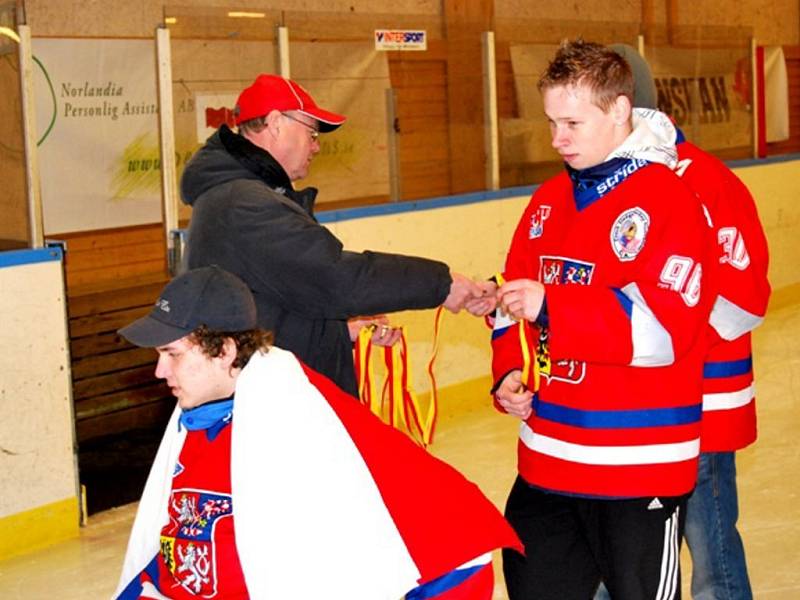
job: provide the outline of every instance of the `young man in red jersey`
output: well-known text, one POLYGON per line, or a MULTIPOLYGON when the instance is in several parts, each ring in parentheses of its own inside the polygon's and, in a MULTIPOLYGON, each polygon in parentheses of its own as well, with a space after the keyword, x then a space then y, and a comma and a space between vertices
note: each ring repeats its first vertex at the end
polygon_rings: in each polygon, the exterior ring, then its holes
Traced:
MULTIPOLYGON (((698 483, 688 502, 685 535, 692 558, 692 597, 696 600, 748 600, 752 598, 743 544, 736 527, 738 515, 735 452, 750 445, 757 438, 751 331, 761 323, 766 312, 770 291, 768 279, 768 247, 754 200, 741 180, 720 160, 686 140, 679 129, 677 142, 678 160, 676 172, 709 211, 719 248, 716 280, 719 290, 711 315, 703 374, 703 416, 698 483)), ((657 101, 656 88, 648 63, 633 48, 615 45, 614 49, 625 57, 632 69, 637 90, 634 100, 634 113, 648 120, 654 113, 657 101)))
POLYGON ((616 600, 671 599, 680 597, 679 551, 686 501, 695 483, 700 436, 702 336, 712 300, 704 279, 710 248, 710 230, 701 206, 672 171, 676 163, 675 130, 664 114, 654 125, 632 120, 633 81, 630 69, 621 57, 605 47, 579 40, 563 43, 539 82, 554 146, 565 162, 566 171, 537 188, 514 234, 496 299, 501 308, 494 318, 493 351, 494 395, 497 408, 521 419, 518 476, 507 502, 506 515, 525 545, 526 554, 504 550, 504 571, 510 599, 588 599, 603 580, 616 600))
POLYGON ((410 600, 490 600, 493 589, 490 551, 507 545, 519 547, 518 539, 499 513, 472 483, 378 419, 329 380, 304 366, 293 354, 270 345, 272 335, 258 328, 256 304, 245 282, 214 266, 190 270, 166 285, 150 314, 119 331, 129 342, 158 350, 157 376, 165 379, 178 403, 158 451, 139 506, 115 599, 223 599, 322 598, 333 600, 396 600, 404 594, 410 600))

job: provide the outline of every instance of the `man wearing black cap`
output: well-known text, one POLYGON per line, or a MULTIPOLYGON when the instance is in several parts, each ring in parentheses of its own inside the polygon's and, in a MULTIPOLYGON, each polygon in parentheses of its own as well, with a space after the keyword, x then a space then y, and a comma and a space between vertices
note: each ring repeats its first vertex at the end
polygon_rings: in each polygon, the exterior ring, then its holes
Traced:
POLYGON ((182 200, 193 207, 185 261, 189 269, 214 263, 241 277, 255 294, 259 325, 274 332, 277 344, 298 354, 308 365, 329 377, 350 394, 357 394, 348 319, 360 315, 444 306, 457 313, 469 299, 481 296, 482 288, 443 263, 427 259, 368 251, 360 253, 344 250, 341 242, 314 218, 313 207, 317 189, 294 190, 293 182, 306 176, 312 159, 320 151, 319 134, 336 130, 346 117, 321 109, 298 83, 273 75, 261 75, 239 95, 235 111, 238 134, 223 125, 188 164, 181 180, 182 200))
POLYGON ((493 588, 490 552, 499 547, 520 547, 515 535, 496 509, 473 484, 390 427, 286 351, 270 345, 270 334, 257 327, 256 305, 246 284, 236 277, 215 266, 188 271, 167 284, 151 313, 119 331, 134 344, 158 350, 157 376, 165 379, 179 401, 158 451, 137 512, 115 598, 123 600, 145 598, 324 598, 332 600, 395 600, 411 590, 409 597, 448 600, 490 600, 493 588))

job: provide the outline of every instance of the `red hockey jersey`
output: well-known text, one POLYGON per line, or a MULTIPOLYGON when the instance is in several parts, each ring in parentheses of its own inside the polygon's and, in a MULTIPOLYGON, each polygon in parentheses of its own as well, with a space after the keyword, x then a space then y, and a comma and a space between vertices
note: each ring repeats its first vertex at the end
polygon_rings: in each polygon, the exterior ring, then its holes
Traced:
POLYGON ((173 599, 219 598, 246 600, 249 596, 236 550, 230 475, 230 442, 232 426, 223 426, 218 436, 209 436, 206 430, 189 431, 176 466, 168 505, 169 521, 161 530, 159 559, 143 575, 143 580, 150 579, 161 593, 173 599))
POLYGON ((753 198, 743 183, 718 159, 688 142, 678 143, 679 163, 675 171, 697 195, 710 213, 719 248, 717 278, 719 290, 710 319, 709 348, 703 371, 703 412, 701 450, 705 452, 738 450, 752 443, 757 437, 752 351, 750 332, 761 323, 766 312, 770 291, 767 275, 768 263, 768 247, 753 198))
MULTIPOLYGON (((541 387, 533 401, 533 413, 521 426, 518 448, 520 474, 529 484, 557 492, 605 497, 633 497, 686 494, 694 487, 699 449, 701 405, 702 336, 713 297, 704 287, 703 276, 711 255, 711 234, 700 204, 668 167, 634 159, 597 186, 601 196, 587 205, 576 202, 573 184, 566 173, 545 182, 534 194, 514 234, 504 273, 505 280, 528 278, 545 283, 548 325, 532 327, 531 355, 535 350, 541 371, 541 387)), ((516 325, 501 316, 495 320, 493 339, 493 370, 496 386, 509 371, 524 366, 516 325)))

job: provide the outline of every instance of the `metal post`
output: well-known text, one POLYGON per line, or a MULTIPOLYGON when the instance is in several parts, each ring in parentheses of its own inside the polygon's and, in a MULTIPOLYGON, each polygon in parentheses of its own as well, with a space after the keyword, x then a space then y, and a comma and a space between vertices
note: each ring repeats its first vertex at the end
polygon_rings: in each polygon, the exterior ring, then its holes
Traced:
POLYGON ((399 201, 401 196, 400 170, 399 161, 398 141, 397 137, 399 132, 396 105, 396 94, 395 90, 391 88, 386 88, 385 93, 387 134, 390 191, 389 192, 390 201, 395 202, 399 201))
POLYGON ((34 248, 44 247, 44 235, 41 190, 39 174, 37 143, 37 132, 35 116, 35 106, 33 76, 33 65, 30 28, 26 25, 18 25, 19 44, 20 77, 25 157, 26 185, 27 190, 30 245, 34 248))
POLYGON ((159 110, 159 132, 160 144, 163 224, 166 245, 169 274, 174 275, 178 266, 173 239, 171 231, 179 227, 175 141, 170 39, 169 28, 159 26, 156 31, 158 96, 159 110))
POLYGON ((500 188, 499 175, 499 136, 497 98, 495 49, 495 39, 493 31, 486 31, 481 34, 482 47, 484 112, 484 143, 486 158, 486 187, 491 190, 496 190, 500 188))
POLYGON ((289 33, 288 27, 283 26, 278 26, 277 31, 278 58, 279 66, 279 73, 282 77, 291 78, 290 71, 289 33))
POLYGON ((187 229, 174 229, 169 232, 169 234, 172 239, 172 274, 177 275, 181 273, 182 262, 185 252, 187 229))

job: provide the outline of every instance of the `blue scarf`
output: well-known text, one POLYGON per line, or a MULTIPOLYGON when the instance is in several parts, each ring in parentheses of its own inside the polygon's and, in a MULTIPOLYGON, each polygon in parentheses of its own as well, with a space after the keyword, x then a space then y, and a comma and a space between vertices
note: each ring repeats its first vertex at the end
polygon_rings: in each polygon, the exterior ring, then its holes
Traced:
POLYGON ((231 423, 233 407, 233 397, 225 399, 219 400, 206 403, 191 409, 182 410, 178 425, 179 432, 182 424, 188 431, 206 430, 207 438, 212 442, 222 430, 226 426, 231 423))
POLYGON ((572 182, 574 199, 578 210, 582 210, 611 191, 629 176, 651 162, 643 159, 615 157, 603 163, 579 171, 565 164, 567 172, 572 182))

